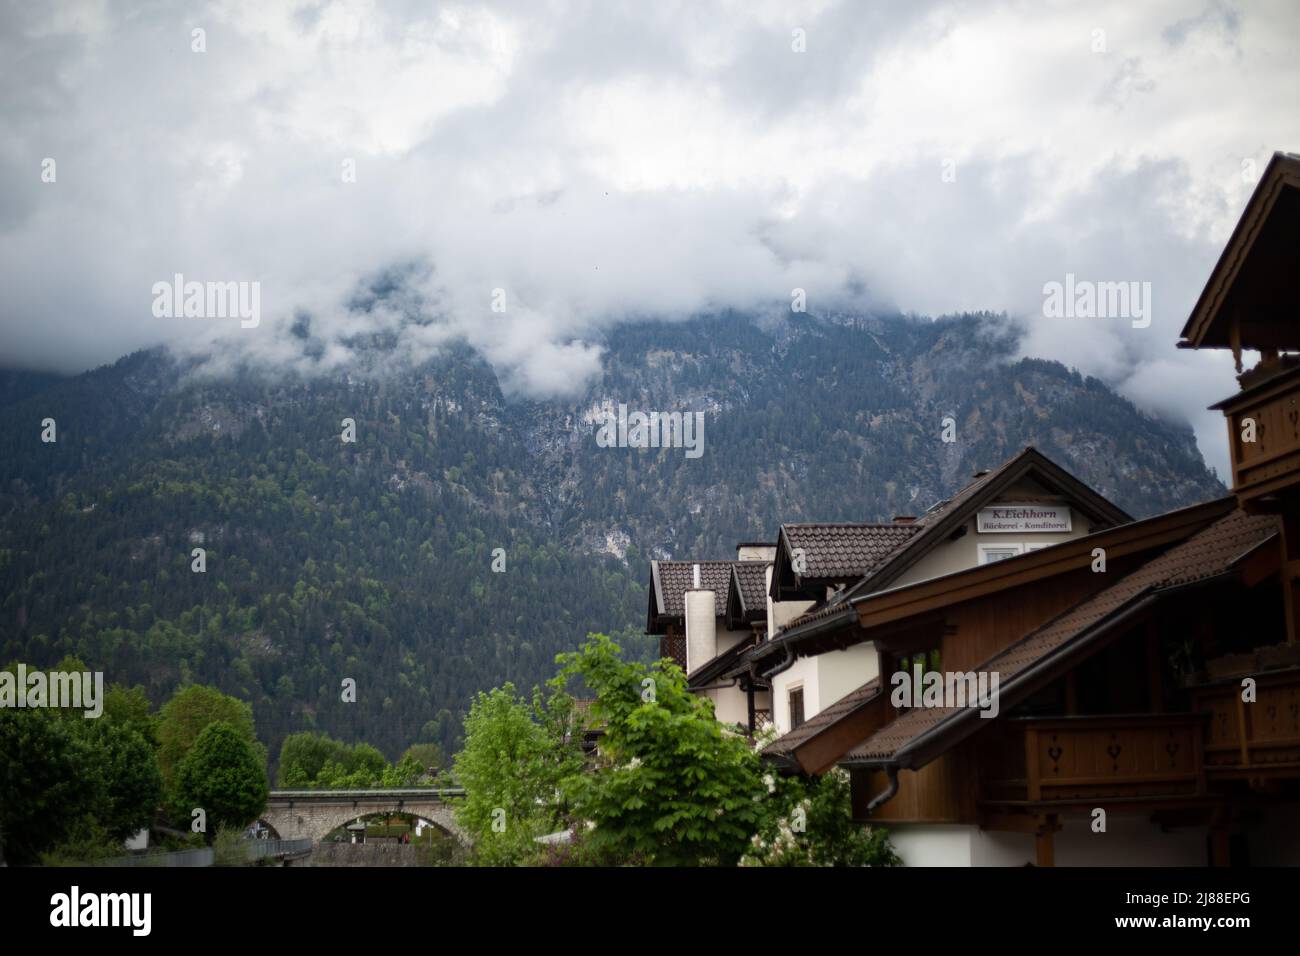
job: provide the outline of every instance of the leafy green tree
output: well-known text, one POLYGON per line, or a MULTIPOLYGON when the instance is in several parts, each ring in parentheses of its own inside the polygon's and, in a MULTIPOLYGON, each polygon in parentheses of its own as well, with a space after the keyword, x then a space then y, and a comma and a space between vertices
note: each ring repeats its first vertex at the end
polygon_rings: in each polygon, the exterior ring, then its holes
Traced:
POLYGON ((133 724, 106 715, 102 719, 83 721, 77 732, 82 741, 84 758, 79 774, 82 778, 99 781, 99 793, 92 815, 109 839, 118 845, 129 836, 153 823, 163 799, 163 784, 153 748, 133 724))
POLYGON ((104 696, 104 716, 130 727, 137 732, 153 747, 157 748, 157 716, 153 711, 145 689, 138 685, 129 688, 118 684, 112 684, 106 688, 104 696))
POLYGON ((899 866, 901 862, 890 844, 885 830, 856 823, 852 820, 849 774, 837 768, 819 777, 797 777, 769 778, 770 797, 764 804, 769 812, 743 861, 744 865, 851 867, 878 866, 899 866))
POLYGON ((411 748, 396 765, 390 766, 377 748, 365 743, 350 746, 320 733, 289 734, 282 745, 279 766, 280 786, 332 789, 415 786, 428 770, 413 754, 422 753, 426 756, 441 756, 435 745, 416 745, 433 750, 411 748))
POLYGON ((11 864, 31 864, 38 861, 40 853, 73 834, 81 820, 93 813, 99 790, 96 780, 84 778, 85 747, 69 723, 42 710, 0 708, 0 836, 4 841, 4 858, 11 864))
POLYGON ((324 734, 304 732, 287 735, 281 745, 278 774, 279 784, 284 787, 309 787, 315 785, 325 765, 331 762, 341 765, 347 760, 347 745, 324 734))
POLYGON ((412 756, 407 754, 395 765, 385 768, 381 775, 380 786, 388 788, 410 787, 417 784, 426 772, 426 768, 412 756))
POLYGON ((362 742, 354 745, 348 749, 343 766, 346 773, 367 780, 378 780, 387 768, 388 764, 381 751, 372 745, 362 742))
POLYGON ((614 862, 640 862, 664 865, 735 865, 745 852, 764 818, 763 800, 768 795, 759 758, 744 738, 731 732, 714 718, 711 703, 689 691, 682 671, 666 660, 650 665, 622 660, 620 648, 608 636, 595 634, 579 651, 559 656, 562 668, 552 687, 578 678, 596 695, 590 714, 604 725, 599 764, 591 772, 572 775, 563 784, 576 816, 595 824, 585 838, 592 851, 614 862))
POLYGON ((409 757, 417 763, 426 772, 436 772, 444 767, 445 757, 442 750, 436 743, 418 743, 410 746, 402 756, 402 760, 409 757))
POLYGON ((251 745, 264 764, 265 759, 261 744, 257 741, 251 705, 211 687, 200 685, 191 685, 180 690, 161 708, 157 726, 159 768, 167 785, 173 784, 179 765, 209 725, 219 722, 225 723, 251 745))
POLYGON ((577 740, 565 728, 571 701, 556 694, 548 701, 535 691, 532 703, 518 696, 512 683, 487 692, 478 693, 465 720, 466 744, 454 761, 456 777, 466 789, 466 800, 456 809, 457 819, 473 838, 476 860, 489 865, 508 865, 533 860, 541 850, 534 837, 561 829, 564 822, 561 794, 562 781, 581 769, 581 752, 577 740))
POLYGON ((253 746, 239 729, 222 720, 206 727, 183 758, 176 772, 176 791, 179 805, 186 808, 201 808, 205 811, 209 841, 222 826, 243 828, 252 823, 265 808, 269 790, 264 764, 253 746))

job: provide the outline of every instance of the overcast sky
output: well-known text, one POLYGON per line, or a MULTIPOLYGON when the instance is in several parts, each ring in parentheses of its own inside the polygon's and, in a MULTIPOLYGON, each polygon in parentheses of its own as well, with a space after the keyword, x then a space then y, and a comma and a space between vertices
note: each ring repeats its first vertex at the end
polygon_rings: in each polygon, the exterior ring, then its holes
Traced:
POLYGON ((348 335, 379 328, 395 330, 414 359, 461 335, 489 356, 508 390, 539 396, 569 393, 599 367, 601 329, 631 317, 676 318, 721 306, 778 307, 803 287, 810 309, 1003 310, 1025 327, 1024 350, 1102 377, 1147 409, 1193 422, 1207 460, 1225 473, 1222 417, 1201 409, 1234 390, 1228 356, 1175 352, 1177 333, 1271 152, 1300 149, 1300 3, 1280 2, 950 3, 811 2, 422 4, 251 0, 182 6, 160 3, 4 3, 0 17, 0 364, 80 370, 161 341, 191 351, 220 338, 220 355, 300 364, 301 343, 285 333, 295 314, 310 314, 317 368, 346 364, 348 335), (179 272, 189 280, 260 282, 262 323, 154 317, 152 285, 179 272), (1152 283, 1153 322, 1142 330, 1123 319, 1044 318, 1043 284, 1077 278, 1152 283), (399 307, 361 313, 346 306, 360 278, 400 266, 410 291, 399 307), (506 312, 490 310, 495 288, 506 290, 506 312))

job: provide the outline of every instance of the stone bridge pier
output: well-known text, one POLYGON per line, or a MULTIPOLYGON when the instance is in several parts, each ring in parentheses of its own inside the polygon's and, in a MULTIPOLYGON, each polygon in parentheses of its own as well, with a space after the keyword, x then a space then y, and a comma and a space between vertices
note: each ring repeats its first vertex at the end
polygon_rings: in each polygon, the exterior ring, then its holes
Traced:
POLYGON ((404 813, 425 821, 453 836, 466 846, 471 845, 468 835, 456 824, 453 813, 454 800, 463 796, 463 790, 444 790, 406 788, 378 790, 272 790, 269 794, 266 811, 259 819, 274 830, 280 839, 309 839, 318 843, 331 831, 360 817, 383 813, 404 813))

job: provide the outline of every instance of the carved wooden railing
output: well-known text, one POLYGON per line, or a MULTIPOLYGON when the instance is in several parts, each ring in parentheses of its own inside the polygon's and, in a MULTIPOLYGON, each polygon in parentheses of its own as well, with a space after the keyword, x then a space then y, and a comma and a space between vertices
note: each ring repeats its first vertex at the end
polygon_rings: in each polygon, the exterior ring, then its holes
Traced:
POLYGON ((1217 777, 1300 776, 1300 667, 1283 670, 1260 673, 1254 677, 1253 701, 1247 700, 1249 688, 1243 685, 1244 678, 1235 678, 1194 689, 1191 694, 1196 708, 1210 713, 1204 748, 1207 773, 1217 777))
POLYGON ((1233 491, 1244 502, 1300 484, 1300 370, 1294 370, 1265 381, 1220 405, 1229 421, 1230 450, 1233 472, 1233 491))
POLYGON ((1204 793, 1203 752, 1204 715, 1198 714, 1007 719, 998 739, 991 739, 980 755, 981 797, 984 802, 1063 802, 1113 798, 1193 797, 1204 793))

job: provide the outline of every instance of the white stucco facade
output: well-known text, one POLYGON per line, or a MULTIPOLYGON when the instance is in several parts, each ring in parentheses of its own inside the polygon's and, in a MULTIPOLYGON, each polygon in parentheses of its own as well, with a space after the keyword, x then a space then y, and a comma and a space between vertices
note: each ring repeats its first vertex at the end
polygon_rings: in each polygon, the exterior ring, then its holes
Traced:
MULTIPOLYGON (((901 586, 965 570, 983 563, 983 549, 1009 547, 1029 550, 1061 543, 1092 533, 1091 521, 1076 508, 1070 508, 1070 530, 1055 532, 983 533, 979 531, 977 517, 973 516, 964 524, 965 533, 953 540, 947 540, 935 547, 899 577, 890 587, 901 586)), ((1015 484, 997 499, 998 503, 1030 503, 1050 497, 1047 491, 1035 482, 1028 479, 1015 484)))
MULTIPOLYGON (((1208 864, 1208 827, 1183 827, 1165 831, 1142 816, 1110 815, 1105 833, 1094 833, 1085 817, 1068 817, 1053 837, 1055 866, 1175 866, 1200 867, 1208 864)), ((983 830, 973 825, 947 824, 886 824, 894 848, 906 866, 1022 866, 1036 863, 1035 837, 1031 834, 983 830)))
POLYGON ((791 668, 772 677, 773 712, 775 725, 780 733, 785 733, 792 729, 789 701, 791 691, 802 688, 804 701, 804 720, 808 719, 879 674, 878 656, 874 643, 868 642, 817 656, 797 658, 791 668))

